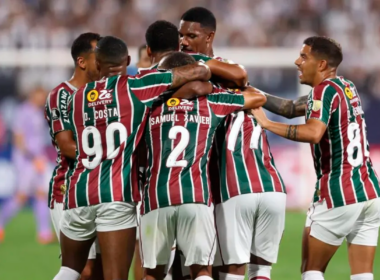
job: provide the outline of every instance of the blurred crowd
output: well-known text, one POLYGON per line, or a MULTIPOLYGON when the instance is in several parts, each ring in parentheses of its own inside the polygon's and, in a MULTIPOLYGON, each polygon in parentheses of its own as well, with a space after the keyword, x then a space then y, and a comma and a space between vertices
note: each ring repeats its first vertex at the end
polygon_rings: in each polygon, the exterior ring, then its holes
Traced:
POLYGON ((341 43, 345 56, 344 62, 345 74, 352 75, 355 83, 361 83, 365 92, 380 100, 380 51, 380 0, 217 0, 78 0, 0 0, 0 49, 9 48, 58 48, 69 47, 74 38, 79 34, 88 30, 104 34, 111 34, 122 38, 131 46, 138 46, 143 43, 146 29, 153 20, 164 19, 177 24, 182 13, 191 7, 198 5, 211 9, 216 16, 218 23, 214 46, 247 47, 299 47, 301 41, 306 37, 314 34, 331 36, 341 43))

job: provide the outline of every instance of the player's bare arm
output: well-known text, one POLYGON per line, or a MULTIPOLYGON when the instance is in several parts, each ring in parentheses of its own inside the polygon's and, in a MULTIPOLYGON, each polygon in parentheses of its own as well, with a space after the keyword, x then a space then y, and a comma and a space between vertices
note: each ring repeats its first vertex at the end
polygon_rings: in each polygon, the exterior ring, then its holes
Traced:
POLYGON ((173 76, 172 79, 172 83, 171 88, 176 88, 181 86, 188 82, 193 81, 199 80, 200 81, 208 81, 211 77, 211 73, 210 68, 206 65, 200 62, 197 62, 192 64, 175 68, 172 71, 173 76))
POLYGON ((247 78, 248 78, 246 70, 241 66, 237 64, 231 64, 219 61, 220 60, 215 59, 211 59, 206 62, 206 65, 209 66, 212 75, 227 81, 232 82, 233 86, 231 87, 239 87, 237 88, 244 87, 247 83, 247 78))
POLYGON ((305 142, 315 144, 319 143, 321 139, 325 133, 327 127, 325 123, 317 119, 309 119, 306 124, 298 125, 291 125, 270 121, 266 116, 264 111, 260 108, 258 109, 253 109, 252 112, 261 127, 274 133, 282 137, 298 142, 305 142))
POLYGON ((213 91, 213 87, 211 83, 209 82, 195 81, 193 81, 186 84, 181 87, 174 93, 172 97, 180 98, 185 99, 190 99, 194 98, 198 96, 201 96, 209 94, 213 91))
POLYGON ((244 105, 243 109, 251 109, 258 108, 264 105, 267 99, 266 98, 264 94, 258 90, 252 87, 246 87, 242 93, 244 97, 244 105))
POLYGON ((305 114, 308 95, 303 96, 295 100, 287 99, 282 98, 268 94, 266 94, 267 100, 266 104, 263 107, 269 111, 278 115, 280 115, 289 119, 297 117, 304 116, 305 114))
POLYGON ((59 132, 55 136, 55 141, 58 146, 60 150, 62 155, 67 158, 70 159, 74 160, 76 156, 76 143, 73 138, 73 134, 71 130, 67 130, 59 132))

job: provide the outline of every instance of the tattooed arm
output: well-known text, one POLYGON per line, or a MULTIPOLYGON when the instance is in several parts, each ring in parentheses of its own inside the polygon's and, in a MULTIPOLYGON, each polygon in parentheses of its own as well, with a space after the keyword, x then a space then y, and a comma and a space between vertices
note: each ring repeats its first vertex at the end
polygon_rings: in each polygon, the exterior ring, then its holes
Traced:
POLYGON ((268 94, 266 94, 267 100, 266 104, 263 107, 269 111, 278 115, 280 115, 289 119, 297 117, 304 116, 306 111, 306 106, 308 95, 303 96, 295 100, 287 99, 282 98, 268 94))
POLYGON ((305 142, 315 144, 319 143, 325 132, 327 127, 325 123, 320 120, 316 119, 311 119, 307 120, 306 124, 298 125, 291 125, 270 121, 266 116, 263 110, 261 109, 253 109, 252 112, 261 127, 274 133, 282 137, 298 142, 305 142))
POLYGON ((195 63, 175 68, 172 69, 172 76, 173 74, 171 88, 176 88, 181 86, 188 82, 197 80, 204 81, 208 81, 211 77, 211 72, 208 66, 202 63, 198 62, 195 63))

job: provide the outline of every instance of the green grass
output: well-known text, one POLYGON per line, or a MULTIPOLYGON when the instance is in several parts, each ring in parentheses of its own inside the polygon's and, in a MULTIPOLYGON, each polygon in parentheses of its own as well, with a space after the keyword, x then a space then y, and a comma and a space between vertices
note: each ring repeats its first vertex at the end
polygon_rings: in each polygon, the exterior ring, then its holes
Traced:
MULTIPOLYGON (((31 212, 24 211, 10 223, 6 230, 6 234, 4 242, 0 246, 0 279, 25 280, 51 280, 59 269, 60 262, 58 258, 59 250, 58 244, 48 245, 39 245, 36 241, 34 219, 31 212)), ((301 250, 301 241, 302 231, 305 219, 305 213, 298 213, 288 212, 286 218, 286 229, 283 237, 279 254, 278 264, 274 265, 272 272, 272 280, 286 280, 301 279, 299 271, 301 250)), ((338 251, 331 262, 327 270, 326 275, 326 280, 344 280, 349 279, 350 273, 347 258, 347 251, 344 244, 338 251)), ((378 252, 374 263, 380 264, 380 253, 378 252)), ((380 271, 375 271, 374 279, 380 279, 380 271)))

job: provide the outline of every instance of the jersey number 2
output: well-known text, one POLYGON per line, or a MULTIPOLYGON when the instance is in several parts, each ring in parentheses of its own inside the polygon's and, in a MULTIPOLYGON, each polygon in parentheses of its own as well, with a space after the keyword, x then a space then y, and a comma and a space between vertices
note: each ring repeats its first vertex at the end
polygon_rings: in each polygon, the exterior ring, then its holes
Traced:
MULTIPOLYGON (((93 126, 89 126, 84 129, 82 135, 82 145, 84 153, 89 157, 94 156, 91 161, 90 158, 82 159, 82 163, 86 169, 93 169, 97 167, 100 163, 102 159, 103 155, 103 149, 102 144, 101 135, 98 129, 93 126), (93 140, 93 144, 90 148, 89 139, 89 135, 92 135, 93 140)), ((120 147, 115 148, 115 132, 118 131, 120 139, 120 144, 127 140, 127 131, 124 125, 118 122, 115 122, 108 125, 106 131, 106 139, 107 155, 107 159, 114 159, 119 153, 120 147)))
POLYGON ((170 168, 173 167, 186 167, 188 163, 188 161, 183 159, 184 160, 177 160, 180 155, 186 148, 189 143, 190 137, 189 131, 184 127, 182 126, 174 126, 169 130, 169 134, 168 137, 172 140, 173 140, 177 139, 177 135, 181 133, 181 138, 179 142, 169 155, 166 162, 166 166, 170 168))
MULTIPOLYGON (((228 140, 228 150, 233 151, 231 152, 235 151, 235 148, 238 135, 245 118, 245 113, 242 111, 237 113, 237 116, 235 121, 232 126, 228 140)), ((259 144, 259 140, 261 133, 262 129, 260 125, 255 125, 257 126, 254 126, 251 138, 250 144, 250 148, 253 149, 257 149, 259 144)))

